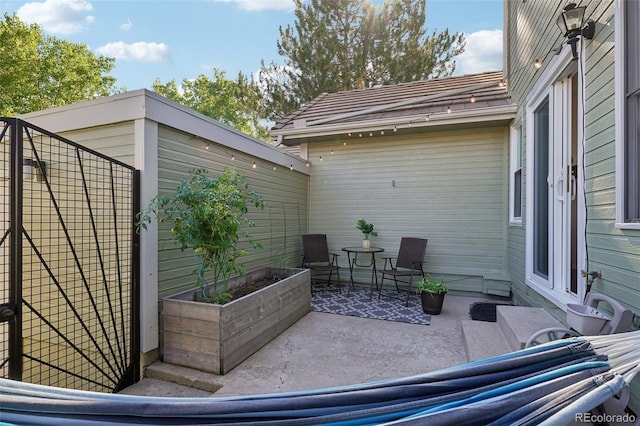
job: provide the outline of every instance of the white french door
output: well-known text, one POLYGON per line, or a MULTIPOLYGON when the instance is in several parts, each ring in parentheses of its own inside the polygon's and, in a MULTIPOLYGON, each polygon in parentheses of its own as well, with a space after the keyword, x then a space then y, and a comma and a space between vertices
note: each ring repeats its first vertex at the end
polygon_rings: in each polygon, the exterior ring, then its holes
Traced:
POLYGON ((579 143, 582 127, 578 75, 574 71, 556 79, 528 105, 527 122, 528 132, 527 157, 530 174, 527 184, 528 223, 527 228, 527 282, 557 304, 562 304, 581 299, 584 294, 580 273, 583 261, 583 217, 579 213, 582 203, 581 148, 579 143))

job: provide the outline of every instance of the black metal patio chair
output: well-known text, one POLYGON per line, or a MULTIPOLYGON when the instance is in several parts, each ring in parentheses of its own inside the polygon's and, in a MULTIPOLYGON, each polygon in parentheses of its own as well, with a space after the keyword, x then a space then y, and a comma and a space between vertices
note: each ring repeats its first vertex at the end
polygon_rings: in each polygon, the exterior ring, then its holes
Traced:
POLYGON ((400 293, 405 290, 406 294, 405 306, 409 305, 409 297, 412 289, 414 277, 424 277, 423 265, 428 239, 409 237, 402 237, 398 254, 394 266, 392 257, 385 257, 385 263, 383 269, 378 270, 382 275, 381 281, 378 291, 378 300, 381 296, 388 297, 395 297, 402 300, 400 296, 383 295, 382 292, 385 278, 393 277, 396 289, 400 293), (399 284, 407 284, 406 289, 401 289, 399 284))
POLYGON ((313 296, 314 288, 317 284, 326 284, 321 290, 337 290, 341 293, 338 260, 338 254, 334 253, 329 253, 326 234, 304 234, 302 238, 303 254, 302 267, 311 270, 312 277, 311 280, 311 293, 313 296), (335 271, 337 279, 337 284, 333 288, 331 280, 335 271), (324 280, 318 280, 318 278, 324 278, 324 280))

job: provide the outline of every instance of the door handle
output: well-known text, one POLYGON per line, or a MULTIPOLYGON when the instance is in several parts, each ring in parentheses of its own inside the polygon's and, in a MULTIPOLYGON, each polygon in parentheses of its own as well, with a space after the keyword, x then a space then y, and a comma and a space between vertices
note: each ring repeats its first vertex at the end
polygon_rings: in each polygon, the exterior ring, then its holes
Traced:
POLYGON ((556 198, 560 201, 564 201, 565 197, 564 191, 564 187, 565 177, 562 175, 557 179, 556 184, 556 198))

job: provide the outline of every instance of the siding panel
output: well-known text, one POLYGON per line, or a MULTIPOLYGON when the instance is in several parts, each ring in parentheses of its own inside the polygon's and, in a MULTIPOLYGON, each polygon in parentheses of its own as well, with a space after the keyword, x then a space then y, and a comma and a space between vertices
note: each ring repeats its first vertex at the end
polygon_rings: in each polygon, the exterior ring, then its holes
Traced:
MULTIPOLYGON (((277 165, 274 171, 274 165, 263 160, 222 147, 213 141, 206 141, 161 125, 159 131, 159 194, 171 196, 182 179, 188 178, 189 171, 196 167, 205 167, 213 177, 227 166, 236 166, 242 175, 247 176, 250 189, 260 193, 267 203, 264 210, 251 208, 248 215, 257 225, 249 231, 264 247, 253 251, 245 240, 240 245, 251 253, 242 259, 245 270, 256 269, 263 266, 286 267, 298 267, 301 259, 301 251, 300 234, 306 232, 308 211, 307 202, 308 176, 277 165), (254 161, 257 165, 256 169, 251 168, 254 161)), ((159 297, 161 298, 193 287, 195 283, 193 272, 195 265, 193 254, 188 251, 182 252, 171 237, 169 224, 161 224, 159 236, 159 297)))
MULTIPOLYGON (((374 224, 379 236, 373 238, 372 244, 383 247, 390 254, 397 253, 402 235, 429 238, 425 267, 430 274, 481 276, 505 270, 506 208, 506 169, 507 133, 505 129, 491 129, 439 132, 406 138, 386 137, 348 139, 346 146, 340 142, 310 144, 309 149, 312 170, 309 207, 309 232, 327 233, 331 251, 339 252, 343 246, 360 245, 362 236, 355 226, 357 220, 361 217, 374 224)), ((340 259, 340 265, 347 269, 347 258, 344 254, 340 259)), ((367 281, 368 277, 364 271, 357 278, 367 281)), ((470 290, 482 291, 478 284, 470 290)))

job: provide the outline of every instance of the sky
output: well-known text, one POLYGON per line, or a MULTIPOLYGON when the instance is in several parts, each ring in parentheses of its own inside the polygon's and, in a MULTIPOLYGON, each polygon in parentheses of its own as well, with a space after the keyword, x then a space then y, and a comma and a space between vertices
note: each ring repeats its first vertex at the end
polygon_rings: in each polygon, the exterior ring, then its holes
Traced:
MULTIPOLYGON (((0 0, 1 13, 16 14, 23 22, 40 24, 45 33, 68 41, 86 44, 94 53, 116 58, 115 68, 110 74, 116 78, 116 86, 127 90, 150 89, 154 80, 159 79, 163 84, 174 79, 178 84, 184 79, 191 79, 203 74, 211 78, 213 67, 225 71, 227 78, 234 79, 239 71, 247 75, 255 74, 260 68, 261 62, 283 64, 285 58, 278 55, 276 42, 280 39, 279 27, 294 26, 293 0, 52 0, 30 1, 0 0)), ((463 32, 466 38, 466 52, 456 58, 456 75, 502 70, 502 35, 503 19, 502 0, 426 0, 426 34, 447 29, 451 32, 463 32)), ((374 0, 375 5, 383 0, 374 0)))

